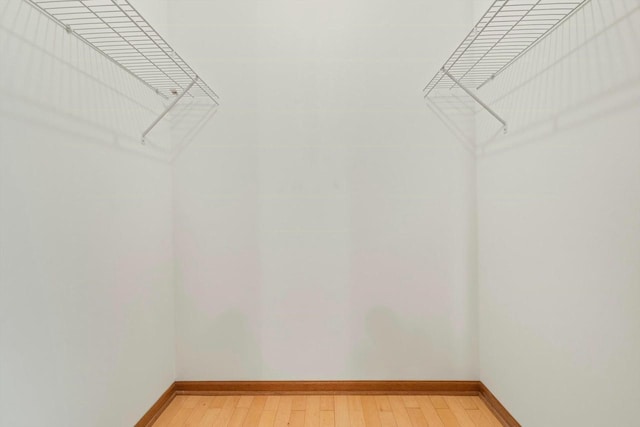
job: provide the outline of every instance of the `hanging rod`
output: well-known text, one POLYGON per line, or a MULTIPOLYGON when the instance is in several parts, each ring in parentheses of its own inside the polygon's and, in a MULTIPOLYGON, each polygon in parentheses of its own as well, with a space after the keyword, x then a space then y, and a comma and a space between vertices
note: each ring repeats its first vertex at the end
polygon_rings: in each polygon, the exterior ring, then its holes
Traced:
POLYGON ((146 135, 177 103, 184 96, 209 98, 215 105, 219 105, 218 96, 171 47, 136 9, 130 4, 129 0, 24 0, 44 14, 71 34, 123 69, 166 100, 173 100, 169 106, 142 135, 143 142, 146 135))
POLYGON ((457 86, 462 89, 491 114, 502 123, 506 130, 506 122, 475 95, 470 88, 478 90, 500 74, 591 0, 495 0, 486 12, 423 90, 425 100, 434 92, 449 90, 457 86))
POLYGON ((442 72, 448 77, 458 86, 470 96, 500 122, 502 123, 505 134, 508 129, 506 121, 472 92, 471 90, 467 88, 459 81, 445 69, 443 67, 442 72))

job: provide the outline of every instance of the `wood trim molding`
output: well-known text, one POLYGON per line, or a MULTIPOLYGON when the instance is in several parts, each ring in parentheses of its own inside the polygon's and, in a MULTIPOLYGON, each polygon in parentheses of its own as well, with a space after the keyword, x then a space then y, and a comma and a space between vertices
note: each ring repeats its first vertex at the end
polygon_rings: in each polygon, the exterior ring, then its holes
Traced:
POLYGON ((176 394, 207 394, 211 395, 220 394, 423 394, 478 395, 480 391, 480 383, 476 381, 176 381, 176 394))
POLYGON ((509 412, 501 403, 489 389, 480 381, 480 391, 479 395, 484 401, 498 419, 506 427, 521 427, 521 425, 509 412))
POLYGON ((176 384, 174 381, 169 387, 151 407, 135 425, 135 427, 149 427, 152 425, 171 402, 176 395, 176 384))
POLYGON ((176 395, 271 394, 356 394, 373 395, 377 394, 454 395, 479 395, 505 427, 522 427, 482 382, 478 381, 175 381, 139 421, 134 427, 150 427, 176 395))

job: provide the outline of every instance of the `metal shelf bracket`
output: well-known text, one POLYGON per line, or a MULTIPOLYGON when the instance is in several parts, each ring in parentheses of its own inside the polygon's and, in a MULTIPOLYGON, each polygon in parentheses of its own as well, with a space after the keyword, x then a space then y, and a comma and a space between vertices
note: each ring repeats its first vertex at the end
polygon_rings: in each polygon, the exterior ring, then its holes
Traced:
POLYGON ((490 107, 484 102, 475 94, 471 90, 466 87, 457 79, 446 70, 445 67, 442 67, 442 72, 448 77, 459 87, 464 91, 501 123, 502 123, 503 127, 504 133, 507 133, 508 129, 507 122, 490 107))
POLYGON ((181 94, 177 96, 167 108, 161 113, 159 117, 154 120, 151 124, 142 134, 142 144, 145 144, 147 142, 145 140, 148 133, 169 113, 181 99, 185 96, 198 80, 200 78, 196 75, 190 84, 185 88, 181 94))

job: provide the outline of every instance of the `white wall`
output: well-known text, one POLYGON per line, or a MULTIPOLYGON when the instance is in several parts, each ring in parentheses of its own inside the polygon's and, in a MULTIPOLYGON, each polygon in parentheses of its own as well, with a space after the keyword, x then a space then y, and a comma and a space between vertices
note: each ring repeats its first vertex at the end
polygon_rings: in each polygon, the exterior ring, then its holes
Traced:
POLYGON ((175 232, 177 267, 177 374, 179 379, 467 379, 476 377, 476 308, 473 261, 473 159, 422 102, 420 90, 469 28, 471 7, 469 1, 428 2, 344 1, 305 2, 282 0, 225 2, 171 1, 171 37, 180 51, 218 88, 223 105, 213 122, 175 163, 175 232))
POLYGON ((604 426, 637 427, 640 414, 640 268, 640 31, 640 1, 593 0, 586 8, 483 91, 483 96, 509 120, 510 132, 506 138, 488 139, 483 132, 499 126, 494 122, 478 123, 479 143, 486 148, 478 163, 479 241, 480 378, 525 427, 604 426))
POLYGON ((139 143, 139 132, 161 106, 146 98, 149 90, 131 81, 130 77, 81 44, 21 0, 0 1, 0 223, 0 427, 66 426, 132 426, 175 378, 174 351, 171 167, 126 148, 139 143))

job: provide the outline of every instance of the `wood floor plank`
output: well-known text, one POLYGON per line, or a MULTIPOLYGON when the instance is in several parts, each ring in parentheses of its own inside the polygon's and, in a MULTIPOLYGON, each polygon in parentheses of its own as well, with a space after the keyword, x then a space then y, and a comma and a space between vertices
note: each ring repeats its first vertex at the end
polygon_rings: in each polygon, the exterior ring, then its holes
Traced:
POLYGON ((491 420, 487 419, 480 409, 470 409, 466 412, 474 422, 477 427, 493 427, 491 420))
POLYGON ((267 398, 266 396, 255 396, 253 398, 246 417, 243 423, 243 427, 256 427, 259 423, 267 398))
POLYGON ((350 425, 349 413, 348 400, 346 396, 334 396, 335 415, 335 419, 336 427, 349 427, 350 425))
POLYGON ((168 427, 182 427, 192 415, 199 403, 203 400, 203 396, 186 396, 181 405, 180 408, 175 415, 167 424, 168 427))
POLYGON ((195 427, 199 426, 201 421, 209 407, 209 403, 208 398, 204 397, 197 402, 195 407, 191 409, 191 414, 188 416, 183 425, 185 427, 195 427))
POLYGON ((395 416, 394 416, 393 412, 389 411, 379 411, 379 415, 382 427, 399 427, 396 422, 395 416))
POLYGON ((181 408, 185 396, 175 396, 169 405, 158 418, 153 425, 155 427, 166 427, 172 419, 181 408))
POLYGON ((242 427, 249 411, 249 408, 236 406, 236 407, 232 415, 230 421, 229 419, 228 427, 242 427))
POLYGON ((305 411, 306 409, 306 404, 307 396, 295 395, 297 396, 293 396, 293 398, 291 410, 294 411, 305 411))
POLYGON ((292 405, 292 396, 280 396, 279 403, 274 423, 274 427, 285 427, 288 425, 290 417, 292 405))
POLYGON ((429 396, 419 396, 418 400, 420 404, 420 408, 422 412, 430 427, 444 427, 444 423, 438 414, 429 396))
POLYGON ((483 400, 478 396, 473 396, 473 400, 476 404, 478 408, 483 414, 488 421, 492 423, 492 427, 502 427, 502 425, 495 416, 492 411, 488 408, 483 400))
POLYGON ((361 396, 361 404, 365 421, 366 427, 381 427, 380 417, 379 419, 377 404, 374 396, 361 396))
POLYGON ((291 412, 289 423, 289 427, 304 427, 305 419, 305 410, 295 410, 291 412))
POLYGON ((223 407, 226 400, 227 400, 228 396, 211 396, 209 400, 209 407, 212 408, 221 408, 223 407))
POLYGON ((225 401, 220 413, 218 417, 214 422, 212 427, 224 427, 228 426, 231 419, 238 403, 241 397, 237 396, 229 396, 225 401))
POLYGON ((348 424, 352 427, 366 427, 366 423, 364 417, 364 415, 362 411, 349 411, 349 418, 350 424, 348 424))
POLYGON ((264 409, 266 411, 277 411, 280 398, 280 396, 272 395, 268 396, 267 397, 267 398, 264 409))
POLYGON ((242 408, 249 408, 254 398, 254 396, 248 395, 242 395, 244 396, 240 396, 240 398, 237 404, 237 407, 242 408))
POLYGON ((416 396, 402 396, 403 401, 405 405, 405 407, 410 408, 419 408, 420 406, 419 404, 416 396))
POLYGON ((457 397, 458 396, 445 396, 445 401, 456 418, 461 427, 476 427, 474 422, 469 416, 466 411, 462 406, 457 397))
MULTIPOLYGON (((275 423, 276 414, 276 410, 264 410, 262 413, 258 424, 257 427, 273 427, 275 423)), ((265 407, 266 409, 266 404, 265 407)))
POLYGON ((322 395, 320 399, 320 407, 321 411, 334 411, 335 407, 334 406, 334 397, 331 395, 322 395))
POLYGON ((452 411, 447 408, 438 408, 436 410, 443 423, 445 427, 461 427, 452 411))
POLYGON ((347 398, 349 411, 352 412, 362 412, 362 405, 361 396, 357 395, 348 395, 347 398))
POLYGON ((436 409, 448 409, 448 406, 443 396, 428 396, 431 401, 431 402, 436 409))
POLYGON ((376 403, 379 411, 386 412, 391 412, 392 410, 389 401, 388 396, 382 395, 377 395, 379 396, 375 396, 376 403))
POLYGON ((222 408, 214 408, 208 407, 203 417, 200 422, 200 426, 207 427, 208 427, 212 426, 219 416, 222 411, 222 408))
POLYGON ((194 408, 190 408, 182 407, 171 420, 167 425, 169 427, 182 427, 186 422, 188 418, 192 415, 194 408))
POLYGON ((335 427, 335 414, 333 410, 321 410, 320 415, 320 427, 335 427))
POLYGON ((183 407, 184 408, 194 408, 202 401, 206 398, 206 396, 188 395, 187 397, 186 395, 182 405, 183 407))
POLYGON ((183 407, 189 396, 182 395, 178 395, 174 397, 170 405, 171 406, 173 405, 177 407, 177 409, 179 409, 183 407))
POLYGON ((308 396, 307 401, 305 417, 305 427, 319 427, 320 423, 320 396, 308 396))
POLYGON ((398 427, 408 427, 412 425, 411 420, 408 414, 407 409, 401 396, 389 396, 389 401, 398 427))
POLYGON ((413 427, 430 427, 420 408, 408 407, 407 411, 413 427))
POLYGON ((348 403, 350 426, 353 427, 366 427, 360 396, 356 395, 349 395, 347 398, 348 403))
POLYGON ((464 409, 468 410, 472 409, 473 410, 478 409, 478 408, 472 397, 473 396, 457 396, 458 400, 464 409))

